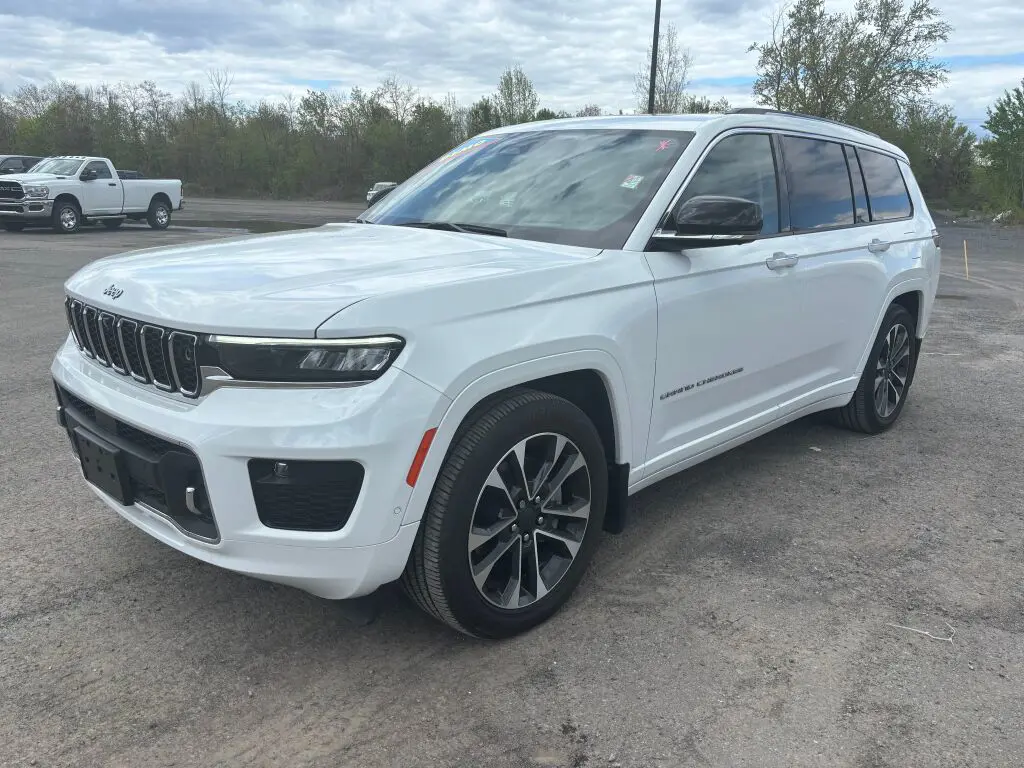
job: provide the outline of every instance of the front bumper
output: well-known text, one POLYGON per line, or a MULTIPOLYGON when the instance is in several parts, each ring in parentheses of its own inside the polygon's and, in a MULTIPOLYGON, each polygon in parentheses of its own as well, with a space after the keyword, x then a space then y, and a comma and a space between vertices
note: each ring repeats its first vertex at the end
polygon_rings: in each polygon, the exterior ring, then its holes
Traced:
MULTIPOLYGON (((308 389, 223 388, 190 402, 120 377, 85 357, 69 339, 55 358, 51 370, 55 384, 88 410, 100 415, 83 421, 80 408, 66 407, 61 417, 71 430, 77 425, 114 445, 121 433, 112 423, 179 447, 182 454, 193 456, 201 469, 187 480, 169 480, 160 490, 167 493, 167 507, 158 510, 144 493, 126 505, 117 501, 116 494, 87 482, 87 487, 125 519, 169 546, 203 561, 250 576, 293 586, 321 597, 339 599, 367 594, 402 575, 418 524, 401 525, 412 490, 404 481, 423 432, 438 422, 449 402, 442 394, 395 368, 375 383, 359 387, 308 389), (362 479, 345 521, 339 530, 298 530, 267 526, 265 508, 258 508, 250 460, 281 462, 357 462, 362 468, 362 479), (197 485, 214 526, 181 525, 185 500, 179 495, 187 485, 197 485)), ((138 456, 132 458, 134 478, 149 477, 138 456)))
POLYGON ((9 221, 23 221, 35 219, 48 219, 52 216, 53 200, 25 199, 20 200, 0 200, 0 220, 9 221))

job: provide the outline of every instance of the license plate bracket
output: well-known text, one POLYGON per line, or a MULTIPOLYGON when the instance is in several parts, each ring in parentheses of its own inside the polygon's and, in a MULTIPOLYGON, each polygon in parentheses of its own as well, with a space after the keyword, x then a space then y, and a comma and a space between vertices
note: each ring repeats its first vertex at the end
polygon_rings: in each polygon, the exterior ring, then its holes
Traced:
POLYGON ((134 503, 132 485, 125 464, 124 456, 121 450, 114 445, 80 427, 74 427, 74 437, 84 477, 90 483, 125 506, 129 506, 134 503))

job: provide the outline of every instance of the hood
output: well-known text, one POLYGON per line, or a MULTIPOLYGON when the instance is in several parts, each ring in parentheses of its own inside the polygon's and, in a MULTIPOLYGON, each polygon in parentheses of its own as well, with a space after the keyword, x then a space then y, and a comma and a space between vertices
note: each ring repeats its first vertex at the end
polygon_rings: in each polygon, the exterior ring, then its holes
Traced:
POLYGON ((368 224, 332 224, 315 229, 217 240, 199 244, 155 248, 97 260, 74 274, 65 285, 68 294, 115 313, 183 330, 256 335, 312 337, 320 324, 345 308, 370 297, 427 289, 431 286, 478 280, 584 262, 601 250, 461 233, 368 224))
POLYGON ((57 180, 64 180, 75 177, 45 173, 18 173, 16 174, 9 174, 0 176, 0 181, 13 181, 25 184, 33 184, 51 182, 57 180))

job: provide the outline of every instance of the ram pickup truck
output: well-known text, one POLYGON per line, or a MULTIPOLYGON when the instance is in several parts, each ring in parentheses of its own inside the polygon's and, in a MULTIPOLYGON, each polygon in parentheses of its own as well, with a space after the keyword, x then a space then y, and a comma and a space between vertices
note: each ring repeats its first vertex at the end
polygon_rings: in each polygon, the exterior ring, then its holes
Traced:
POLYGON ((147 221, 150 227, 157 230, 166 229, 171 220, 172 211, 184 208, 181 180, 166 179, 122 179, 108 158, 75 156, 48 157, 32 168, 31 172, 0 176, 0 221, 6 230, 14 232, 35 226, 49 226, 59 233, 70 234, 77 232, 84 224, 100 222, 109 229, 117 229, 126 219, 147 221))
MULTIPOLYGON (((726 115, 594 117, 506 126, 473 138, 407 180, 352 221, 309 230, 152 249, 98 260, 82 268, 64 284, 68 334, 52 365, 59 423, 66 431, 86 486, 125 519, 176 550, 221 567, 335 599, 360 597, 396 580, 425 611, 463 633, 495 639, 523 632, 552 616, 574 591, 605 532, 619 533, 628 519, 627 496, 804 415, 825 411, 844 429, 872 435, 895 427, 909 396, 939 281, 940 240, 905 153, 873 134, 826 120, 765 110, 738 110, 726 115)), ((643 563, 639 546, 620 566, 643 563)), ((808 460, 808 478, 825 470, 808 460)))

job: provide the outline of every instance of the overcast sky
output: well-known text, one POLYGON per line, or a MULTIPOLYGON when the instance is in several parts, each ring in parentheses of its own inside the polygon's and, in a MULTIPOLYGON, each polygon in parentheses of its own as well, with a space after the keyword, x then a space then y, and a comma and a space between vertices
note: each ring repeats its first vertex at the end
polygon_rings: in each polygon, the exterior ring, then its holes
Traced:
MULTIPOLYGON (((504 65, 519 62, 535 83, 543 107, 574 109, 592 101, 609 110, 633 108, 633 76, 646 57, 655 0, 469 0, 235 0, 212 3, 201 0, 81 0, 64 3, 0 0, 0 28, 5 30, 0 51, 0 89, 7 92, 26 82, 43 83, 54 78, 96 84, 149 78, 176 94, 191 80, 205 81, 209 68, 227 68, 234 76, 234 99, 278 98, 310 88, 372 88, 384 75, 394 73, 426 94, 440 98, 450 91, 465 103, 491 92, 504 65)), ((1024 78, 1024 1, 1014 0, 934 0, 954 29, 950 41, 936 53, 951 66, 950 83, 935 96, 954 105, 961 118, 976 126, 985 117, 985 107, 1024 78)), ((770 15, 778 0, 664 0, 662 21, 675 23, 682 43, 693 52, 692 91, 713 97, 726 96, 735 105, 748 105, 756 58, 746 48, 768 36, 770 15)), ((828 0, 829 9, 852 7, 854 0, 828 0)))

